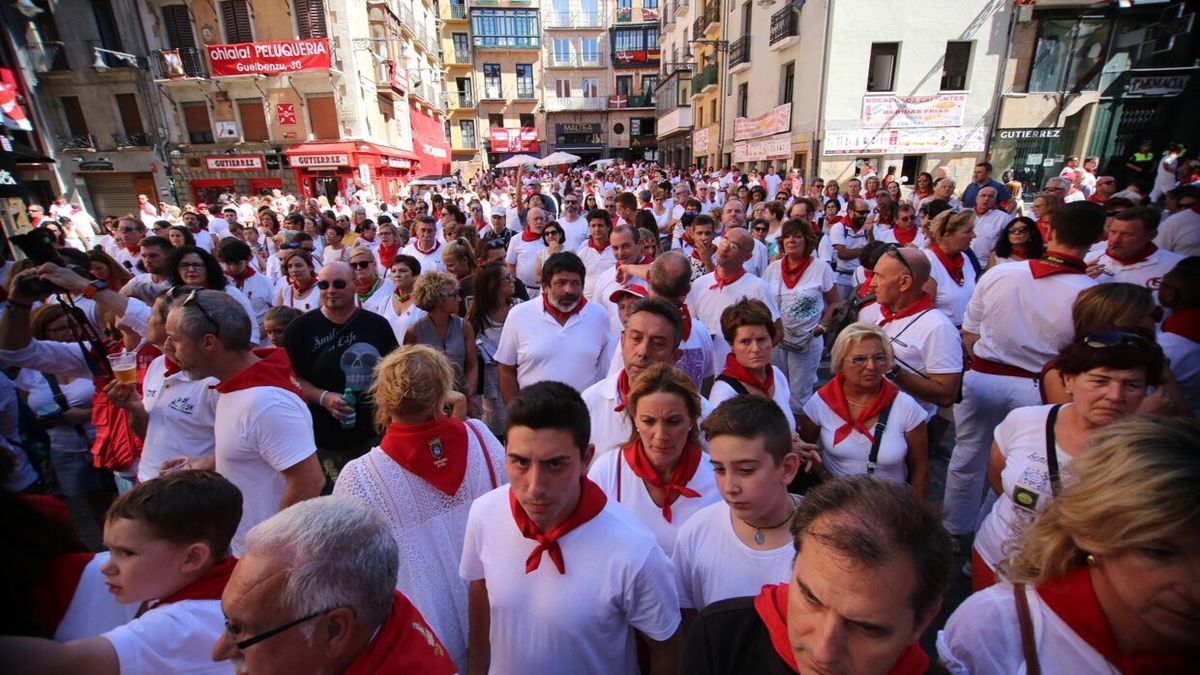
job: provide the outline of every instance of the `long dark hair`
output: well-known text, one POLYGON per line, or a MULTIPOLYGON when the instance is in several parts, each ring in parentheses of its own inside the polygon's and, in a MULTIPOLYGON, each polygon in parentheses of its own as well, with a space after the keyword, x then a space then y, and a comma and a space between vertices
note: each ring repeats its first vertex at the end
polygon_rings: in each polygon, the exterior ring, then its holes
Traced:
POLYGON ((168 272, 167 276, 172 286, 185 285, 179 273, 179 265, 184 255, 195 254, 200 257, 205 266, 205 288, 211 290, 224 290, 227 284, 227 279, 220 264, 214 256, 200 247, 192 246, 183 246, 173 250, 168 258, 168 272))
POLYGON ((473 301, 467 313, 467 319, 475 330, 479 336, 487 326, 488 315, 499 306, 498 296, 503 277, 508 271, 506 266, 501 262, 497 261, 483 266, 476 271, 474 277, 474 284, 473 301))
POLYGON ((1044 255, 1046 248, 1040 231, 1035 222, 1028 217, 1021 216, 1012 219, 1003 229, 994 249, 995 254, 997 258, 1011 258, 1013 250, 1012 244, 1009 240, 1009 231, 1018 224, 1024 224, 1029 231, 1029 238, 1026 244, 1026 250, 1025 254, 1027 259, 1035 259, 1040 258, 1044 255))

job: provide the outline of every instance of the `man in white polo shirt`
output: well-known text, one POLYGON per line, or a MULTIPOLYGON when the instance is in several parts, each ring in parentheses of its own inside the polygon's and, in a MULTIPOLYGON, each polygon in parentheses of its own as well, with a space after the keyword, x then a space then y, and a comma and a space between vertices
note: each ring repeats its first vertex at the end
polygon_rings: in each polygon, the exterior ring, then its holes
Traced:
POLYGON ((1042 367, 1073 339, 1072 305, 1078 294, 1097 283, 1084 274, 1083 256, 1103 230, 1106 214, 1102 205, 1083 201, 1065 205, 1052 219, 1046 255, 1041 259, 996 266, 982 277, 967 307, 962 328, 964 346, 972 355, 970 370, 964 375, 961 401, 955 407, 956 442, 947 472, 944 522, 949 533, 954 536, 967 535, 975 529, 995 426, 1014 408, 1039 404, 1038 380, 1042 367))
POLYGON ((575 675, 637 674, 635 632, 646 639, 651 673, 675 673, 681 615, 671 565, 652 535, 618 504, 609 500, 596 484, 586 478, 586 469, 593 457, 587 408, 576 391, 559 382, 541 382, 522 391, 508 406, 506 470, 510 483, 478 498, 469 511, 460 574, 469 584, 469 660, 478 673, 571 673, 575 675))
POLYGON ((412 256, 419 262, 422 273, 433 271, 445 271, 445 266, 441 254, 441 244, 437 239, 437 223, 431 216, 421 216, 418 220, 411 240, 400 254, 412 256))
POLYGON ((562 252, 548 257, 542 269, 542 279, 546 281, 545 293, 541 299, 517 305, 511 311, 502 331, 496 355, 501 395, 506 402, 513 400, 520 389, 544 380, 561 381, 581 392, 605 375, 611 355, 607 354, 609 322, 606 312, 597 305, 587 301, 582 292, 586 273, 583 263, 574 253, 562 252))
POLYGON ((547 221, 546 210, 535 207, 526 211, 526 228, 510 240, 505 260, 511 273, 523 282, 529 291, 531 298, 537 295, 539 287, 538 281, 534 274, 534 268, 538 255, 547 248, 541 236, 547 221))
POLYGON ((610 213, 603 209, 594 209, 587 214, 588 239, 576 249, 576 253, 584 263, 587 276, 584 288, 585 297, 592 299, 597 280, 603 272, 616 264, 611 244, 612 221, 610 213))
MULTIPOLYGON (((733 230, 746 230, 747 223, 744 204, 738 200, 732 199, 723 206, 721 220, 721 236, 716 239, 717 244, 733 230)), ((764 243, 750 236, 753 246, 753 250, 749 257, 743 264, 746 271, 760 278, 764 278, 769 259, 768 250, 764 243)))
POLYGON ((1130 283, 1156 291, 1163 278, 1185 256, 1158 248, 1154 242, 1160 218, 1158 210, 1152 207, 1137 207, 1118 212, 1109 222, 1107 235, 1108 247, 1089 273, 1101 283, 1115 282, 1130 283))
MULTIPOLYGON (((745 297, 763 301, 770 309, 777 326, 776 334, 782 337, 783 331, 779 313, 770 288, 760 277, 747 273, 744 264, 750 257, 754 240, 752 236, 743 229, 735 228, 727 233, 717 246, 716 267, 713 272, 694 281, 686 302, 692 314, 711 330, 718 329, 722 312, 745 297)), ((719 368, 724 362, 729 348, 718 332, 714 337, 714 365, 719 368)))
POLYGON ((565 250, 575 251, 583 245, 589 234, 587 217, 582 213, 581 198, 578 193, 570 193, 563 198, 563 211, 558 220, 558 224, 563 228, 565 239, 563 245, 565 250))
POLYGON ((1012 216, 998 206, 998 198, 997 191, 994 187, 988 186, 979 190, 975 197, 975 237, 970 246, 982 268, 986 266, 990 255, 993 251, 998 240, 1012 216))
POLYGON ((246 533, 255 525, 293 503, 319 495, 326 482, 316 455, 311 415, 303 399, 285 350, 272 348, 250 351, 250 320, 240 302, 220 291, 198 290, 170 309, 166 324, 165 354, 193 379, 213 377, 220 381, 214 425, 216 470, 243 491, 243 516, 230 548, 235 558, 243 552, 246 533))

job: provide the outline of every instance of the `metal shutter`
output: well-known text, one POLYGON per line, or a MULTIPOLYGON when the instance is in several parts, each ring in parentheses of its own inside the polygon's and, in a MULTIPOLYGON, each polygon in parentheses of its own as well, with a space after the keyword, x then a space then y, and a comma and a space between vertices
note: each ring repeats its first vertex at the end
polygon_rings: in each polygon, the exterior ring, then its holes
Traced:
MULTIPOLYGON (((83 176, 92 201, 92 213, 96 214, 97 220, 107 215, 119 216, 139 213, 139 207, 136 190, 129 175, 109 176, 91 174, 83 176)), ((152 201, 157 201, 157 195, 149 195, 152 201)))
POLYGON ((221 11, 226 41, 230 43, 246 43, 253 42, 252 25, 248 3, 244 0, 221 0, 221 11))

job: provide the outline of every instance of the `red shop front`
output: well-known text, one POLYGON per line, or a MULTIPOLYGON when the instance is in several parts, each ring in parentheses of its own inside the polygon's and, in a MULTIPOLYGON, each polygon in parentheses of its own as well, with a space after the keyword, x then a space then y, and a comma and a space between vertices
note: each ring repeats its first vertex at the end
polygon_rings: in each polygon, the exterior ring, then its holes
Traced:
POLYGON ((443 124, 434 117, 423 111, 420 106, 412 105, 410 109, 410 124, 412 129, 414 150, 419 159, 418 174, 425 176, 434 175, 441 176, 450 174, 450 146, 446 138, 443 124))
POLYGON ((371 187, 379 199, 387 199, 397 191, 402 181, 411 174, 416 157, 413 153, 396 148, 363 141, 346 141, 326 143, 309 143, 294 145, 285 152, 304 198, 324 196, 331 202, 338 195, 348 198, 357 189, 371 187))

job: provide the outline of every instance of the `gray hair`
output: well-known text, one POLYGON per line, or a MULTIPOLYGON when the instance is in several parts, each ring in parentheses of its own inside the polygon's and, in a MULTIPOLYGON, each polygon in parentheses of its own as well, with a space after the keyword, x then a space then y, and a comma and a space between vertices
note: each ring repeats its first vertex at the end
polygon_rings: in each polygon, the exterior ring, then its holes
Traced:
POLYGON ((948 183, 950 187, 951 191, 955 190, 957 185, 956 181, 952 178, 948 177, 943 177, 943 178, 936 180, 933 185, 935 186, 939 185, 943 183, 948 183))
POLYGON ((192 340, 200 340, 205 334, 216 334, 225 350, 243 352, 250 350, 251 321, 244 307, 235 299, 223 291, 211 290, 198 290, 191 302, 186 301, 191 295, 186 296, 175 305, 180 314, 179 327, 181 332, 192 340))
POLYGON ((841 372, 843 362, 848 351, 852 344, 865 340, 874 339, 878 340, 887 360, 886 369, 892 368, 894 355, 890 339, 886 333, 876 325, 862 322, 857 322, 847 326, 840 332, 835 340, 831 350, 830 369, 836 374, 841 372))
POLYGON ((362 501, 350 496, 322 496, 296 503, 257 525, 247 533, 246 551, 283 559, 287 567, 287 580, 280 597, 281 604, 297 617, 341 607, 349 607, 369 626, 382 625, 390 610, 399 567, 398 546, 383 520, 362 501))

